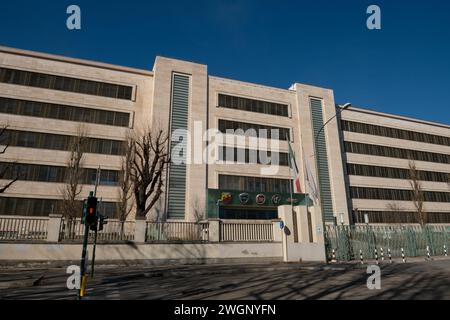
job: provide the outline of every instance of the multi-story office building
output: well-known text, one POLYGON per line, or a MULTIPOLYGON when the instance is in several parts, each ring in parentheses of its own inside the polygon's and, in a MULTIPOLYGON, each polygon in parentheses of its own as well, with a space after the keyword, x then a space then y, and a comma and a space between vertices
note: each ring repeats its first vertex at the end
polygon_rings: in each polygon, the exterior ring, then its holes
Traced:
POLYGON ((370 222, 386 222, 390 223, 409 222, 418 222, 417 207, 411 199, 423 198, 423 209, 426 220, 431 223, 450 223, 450 126, 403 117, 357 108, 351 108, 342 112, 340 125, 342 130, 344 163, 346 171, 348 188, 353 221, 360 223, 364 221, 364 214, 368 215, 370 222), (413 190, 417 191, 417 196, 413 196, 413 190), (418 185, 414 186, 414 179, 418 185))
POLYGON ((0 159, 1 166, 16 162, 15 168, 21 172, 20 180, 0 196, 0 214, 41 215, 56 213, 64 184, 64 172, 70 154, 68 147, 71 138, 82 129, 89 139, 88 150, 83 159, 83 189, 78 199, 86 197, 96 178, 96 167, 102 166, 99 192, 109 216, 114 214, 119 196, 118 184, 122 158, 121 142, 125 140, 128 130, 140 130, 144 128, 162 128, 171 135, 170 150, 175 151, 180 141, 184 141, 188 151, 180 154, 183 161, 170 164, 165 177, 166 191, 151 214, 168 219, 196 220, 201 217, 231 219, 268 219, 276 217, 278 205, 293 202, 304 205, 311 188, 306 188, 306 171, 310 170, 309 182, 314 177, 320 191, 320 200, 315 200, 327 222, 334 222, 336 217, 343 217, 344 223, 361 222, 366 212, 372 222, 408 222, 414 217, 408 178, 409 159, 413 159, 420 173, 425 197, 425 207, 431 221, 450 222, 450 191, 447 183, 450 172, 450 126, 421 121, 354 108, 345 109, 341 115, 323 127, 324 123, 340 112, 340 106, 336 107, 333 90, 295 83, 287 90, 210 76, 205 65, 161 57, 157 57, 152 71, 134 69, 75 59, 0 47, 0 125, 7 125, 10 146, 0 159), (290 147, 294 153, 299 174, 300 190, 292 183, 292 171, 289 166, 290 147), (279 166, 268 165, 264 156, 266 149, 272 159, 279 159, 279 166), (205 136, 205 131, 214 129, 223 135, 205 136), (214 161, 205 161, 205 153, 214 161), (189 135, 188 139, 182 134, 183 130, 189 135))

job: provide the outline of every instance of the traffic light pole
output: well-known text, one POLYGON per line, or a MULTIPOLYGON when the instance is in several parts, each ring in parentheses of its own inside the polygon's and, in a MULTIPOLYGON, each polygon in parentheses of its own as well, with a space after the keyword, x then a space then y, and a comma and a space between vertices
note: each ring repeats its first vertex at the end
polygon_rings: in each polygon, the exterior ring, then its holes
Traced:
MULTIPOLYGON (((86 208, 83 211, 85 230, 83 242, 81 262, 80 269, 80 288, 78 298, 80 300, 85 296, 85 292, 87 283, 86 268, 87 270, 87 249, 88 243, 89 231, 91 227, 95 226, 95 235, 93 252, 93 259, 95 259, 95 251, 98 226, 98 219, 97 200, 96 195, 99 182, 101 169, 98 167, 95 188, 94 192, 91 191, 88 199, 86 204, 86 208)), ((92 272, 94 271, 94 267, 92 264, 92 272)))
POLYGON ((95 227, 94 236, 93 251, 91 267, 91 280, 94 276, 95 267, 95 263, 96 245, 97 241, 98 227, 98 222, 95 227))
MULTIPOLYGON (((96 249, 97 237, 98 233, 99 223, 98 218, 97 221, 95 225, 94 238, 93 249, 93 253, 91 267, 91 280, 94 276, 95 266, 95 259, 96 249)), ((96 178, 96 182, 95 186, 94 197, 96 197, 97 189, 98 186, 100 181, 101 168, 100 167, 97 169, 96 178)), ((100 201, 100 209, 102 209, 102 201, 100 201)), ((97 217, 98 215, 98 213, 99 209, 97 212, 97 217)))
POLYGON ((86 284, 86 263, 87 249, 89 230, 89 226, 86 222, 85 225, 85 231, 84 235, 82 253, 80 269, 80 277, 81 283, 79 293, 79 297, 80 301, 84 296, 85 294, 86 284))

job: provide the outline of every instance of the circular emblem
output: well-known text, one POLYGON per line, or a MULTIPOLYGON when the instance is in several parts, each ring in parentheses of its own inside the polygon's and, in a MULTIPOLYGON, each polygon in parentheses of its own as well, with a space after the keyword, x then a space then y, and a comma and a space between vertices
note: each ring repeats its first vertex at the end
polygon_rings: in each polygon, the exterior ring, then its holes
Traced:
POLYGON ((240 203, 244 205, 248 203, 249 202, 249 198, 250 198, 248 193, 243 193, 239 194, 239 199, 240 203))
POLYGON ((265 204, 266 200, 266 198, 264 194, 258 194, 256 197, 256 202, 258 205, 262 205, 265 204))
POLYGON ((220 202, 221 200, 222 204, 226 205, 230 204, 232 200, 232 196, 231 193, 227 192, 223 192, 221 195, 220 202))
POLYGON ((277 194, 275 195, 273 195, 272 199, 272 203, 275 205, 279 205, 281 202, 281 196, 277 194))

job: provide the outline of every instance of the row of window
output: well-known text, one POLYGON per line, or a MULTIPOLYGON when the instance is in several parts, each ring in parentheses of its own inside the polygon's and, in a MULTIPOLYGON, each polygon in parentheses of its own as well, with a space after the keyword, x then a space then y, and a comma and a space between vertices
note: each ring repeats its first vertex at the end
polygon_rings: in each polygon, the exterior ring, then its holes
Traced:
POLYGON ((27 86, 48 89, 71 92, 114 98, 118 99, 131 100, 132 98, 132 87, 102 82, 74 78, 27 71, 4 68, 0 68, 0 82, 5 83, 27 86))
POLYGON ((73 121, 87 123, 94 123, 114 126, 129 127, 130 115, 131 114, 127 113, 110 111, 88 108, 40 102, 14 99, 0 97, 0 113, 14 114, 19 115, 53 119, 73 121))
POLYGON ((222 219, 245 220, 267 220, 278 219, 278 214, 277 210, 262 210, 242 209, 221 207, 219 210, 219 218, 222 219))
POLYGON ((415 150, 405 149, 376 145, 365 144, 345 141, 345 151, 351 153, 363 154, 370 155, 387 157, 394 158, 405 159, 439 163, 450 164, 450 155, 427 152, 415 150))
MULTIPOLYGON (((398 168, 364 165, 348 163, 347 166, 347 171, 349 175, 365 176, 372 177, 377 177, 397 179, 410 179, 411 175, 410 170, 406 169, 398 168)), ((442 182, 450 182, 450 173, 423 171, 417 171, 418 179, 423 181, 442 182)))
POLYGON ((288 110, 288 105, 258 100, 246 98, 227 95, 223 94, 219 94, 219 106, 222 107, 254 112, 275 115, 286 117, 290 116, 289 115, 288 110))
MULTIPOLYGON (((25 131, 7 130, 0 144, 18 147, 23 147, 56 150, 69 151, 72 140, 76 137, 72 136, 44 133, 25 131)), ((123 141, 112 140, 93 138, 87 138, 84 148, 85 153, 90 153, 112 155, 123 155, 123 141)))
POLYGON ((288 153, 273 153, 270 151, 260 151, 253 149, 248 149, 228 147, 221 146, 223 147, 219 147, 219 160, 224 161, 228 161, 240 163, 257 164, 272 165, 289 166, 288 153))
POLYGON ((219 119, 219 131, 223 133, 231 133, 241 135, 256 137, 289 141, 290 139, 290 129, 257 124, 226 120, 219 119))
MULTIPOLYGON (((417 212, 404 212, 382 211, 359 211, 354 210, 353 213, 353 219, 354 223, 365 223, 364 215, 367 214, 369 218, 369 223, 419 223, 419 220, 417 212)), ((450 223, 450 213, 438 212, 426 212, 426 223, 450 223)))
MULTIPOLYGON (((0 162, 0 172, 5 172, 3 179, 11 180, 17 177, 21 180, 26 181, 34 181, 47 182, 62 183, 66 181, 67 173, 67 167, 30 164, 23 164, 0 162)), ((119 179, 119 171, 111 170, 101 170, 99 185, 117 186, 119 179)), ((86 168, 81 171, 79 183, 84 184, 93 185, 96 183, 97 169, 92 169, 86 168)))
POLYGON ((289 193, 291 189, 292 181, 288 179, 265 178, 261 177, 233 176, 235 175, 219 175, 219 189, 228 190, 234 190, 250 192, 264 192, 285 193, 289 193))
MULTIPOLYGON (((350 187, 350 194, 351 198, 356 199, 363 199, 386 200, 409 201, 413 201, 414 197, 412 190, 387 189, 377 188, 355 187, 350 187)), ((445 192, 441 192, 423 191, 423 198, 425 202, 441 202, 443 203, 450 202, 450 193, 445 192)))
POLYGON ((374 125, 370 124, 348 121, 343 119, 342 124, 342 130, 352 132, 380 136, 393 138, 414 141, 447 146, 450 146, 450 137, 441 136, 419 132, 374 125))
MULTIPOLYGON (((22 198, 4 197, 0 197, 0 215, 38 216, 47 216, 51 214, 62 214, 63 212, 62 200, 52 199, 36 199, 22 198)), ((115 217, 117 210, 117 203, 113 202, 102 202, 99 208, 101 214, 111 217, 115 217)), ((78 217, 81 217, 82 211, 82 201, 77 201, 77 208, 79 213, 78 217)))

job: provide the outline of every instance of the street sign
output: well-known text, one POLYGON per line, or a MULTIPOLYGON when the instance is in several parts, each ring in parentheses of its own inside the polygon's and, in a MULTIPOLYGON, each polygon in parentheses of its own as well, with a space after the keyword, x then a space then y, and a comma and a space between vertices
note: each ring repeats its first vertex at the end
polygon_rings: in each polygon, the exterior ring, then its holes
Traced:
POLYGON ((280 221, 279 224, 280 229, 283 230, 285 226, 284 221, 280 221))

